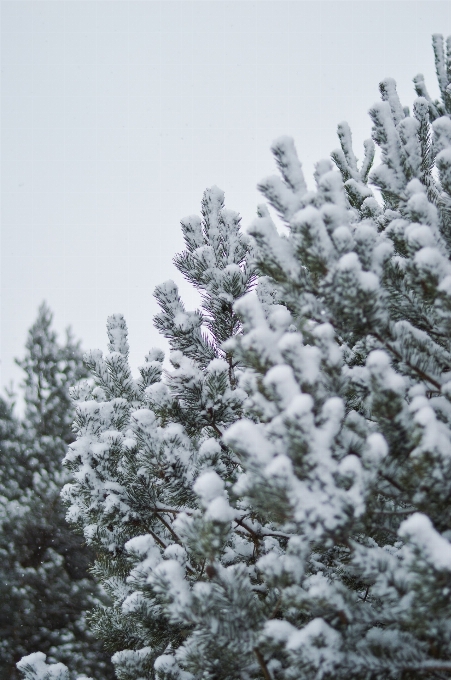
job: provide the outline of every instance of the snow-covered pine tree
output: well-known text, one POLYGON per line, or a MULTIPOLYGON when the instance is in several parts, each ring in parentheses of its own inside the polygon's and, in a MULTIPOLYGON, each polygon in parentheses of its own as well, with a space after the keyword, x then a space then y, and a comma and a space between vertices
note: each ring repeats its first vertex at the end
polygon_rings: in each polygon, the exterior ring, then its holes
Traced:
MULTIPOLYGON (((159 366, 148 362, 141 387, 132 381, 127 368, 122 319, 110 319, 111 355, 104 361, 97 353, 90 359, 100 387, 85 402, 79 389, 79 438, 68 457, 79 481, 66 493, 73 501, 72 518, 85 525, 85 534, 103 550, 103 574, 117 602, 103 629, 116 648, 117 677, 127 680, 145 677, 163 680, 217 679, 314 680, 407 680, 448 677, 451 672, 451 405, 451 240, 451 40, 433 36, 441 100, 432 103, 420 75, 414 80, 418 96, 411 115, 400 103, 393 79, 381 83, 382 102, 372 106, 373 140, 381 149, 381 164, 373 170, 374 144, 368 140, 362 166, 356 161, 347 124, 338 126, 341 149, 331 154, 340 172, 327 159, 316 164, 316 190, 308 191, 292 140, 282 137, 272 146, 282 176, 263 180, 259 188, 287 225, 287 235, 278 233, 264 205, 251 229, 257 272, 269 278, 262 293, 244 295, 233 306, 244 327, 222 345, 239 406, 230 418, 217 418, 214 405, 196 409, 209 377, 211 334, 201 335, 201 318, 186 315, 169 287, 161 289, 161 326, 174 344, 173 371, 161 382, 155 376, 159 366), (129 499, 142 494, 148 493, 146 512, 133 514, 129 499), (132 484, 129 470, 133 467, 145 482, 132 484), (144 391, 147 411, 135 394, 144 391)), ((35 680, 49 668, 36 656, 22 661, 26 677, 35 680)), ((196 272, 196 262, 186 257, 188 271, 196 272)), ((191 253, 202 240, 192 237, 191 253)), ((52 677, 64 677, 57 667, 52 677)))
MULTIPOLYGON (((63 493, 71 506, 67 517, 78 526, 97 553, 95 572, 114 602, 111 607, 100 607, 90 616, 93 629, 112 652, 118 678, 152 677, 157 657, 161 675, 168 664, 175 661, 169 651, 175 653, 203 619, 207 630, 214 618, 214 611, 222 606, 223 597, 204 590, 212 577, 214 555, 226 543, 237 541, 249 553, 249 543, 236 534, 229 538, 232 511, 226 500, 227 491, 237 479, 238 461, 220 441, 224 429, 241 416, 244 393, 236 387, 238 366, 221 346, 226 339, 240 332, 241 325, 232 307, 237 299, 250 290, 255 277, 250 262, 249 238, 241 234, 239 214, 225 208, 223 192, 214 187, 204 193, 201 218, 192 215, 181 222, 186 248, 175 260, 176 267, 201 294, 201 310, 187 312, 173 281, 157 287, 155 294, 162 311, 155 318, 156 326, 169 341, 172 368, 162 375, 163 352, 151 350, 137 380, 132 377, 128 361, 127 331, 123 317, 115 314, 108 319, 109 354, 93 351, 84 356, 95 383, 81 382, 72 392, 77 404, 76 421, 77 441, 70 445, 66 461, 76 480, 63 493), (171 605, 172 590, 188 589, 197 583, 197 604, 191 609, 171 605), (222 487, 224 496, 208 509, 209 517, 204 518, 204 507, 212 490, 217 494, 222 487)), ((44 662, 41 656, 28 658, 30 678, 44 662)), ((220 639, 212 655, 220 665, 220 639)), ((201 647, 193 663, 204 666, 201 647)))
POLYGON ((101 678, 113 677, 112 668, 107 656, 87 628, 84 615, 98 600, 97 587, 87 570, 92 560, 92 553, 81 538, 75 536, 65 519, 65 509, 60 498, 60 491, 68 476, 61 468, 67 445, 74 439, 71 430, 74 413, 69 394, 69 386, 86 375, 80 348, 69 332, 64 344, 59 344, 51 325, 53 315, 44 303, 27 337, 25 357, 18 363, 24 371, 24 415, 22 419, 15 418, 10 404, 1 401, 0 424, 0 590, 2 597, 0 616, 0 678, 9 680, 19 676, 15 663, 25 654, 37 648, 70 664, 80 672, 95 673, 101 678))
POLYGON ((375 152, 372 140, 365 142, 365 159, 360 167, 353 152, 349 127, 344 123, 337 127, 341 148, 332 154, 340 173, 327 160, 316 164, 316 191, 308 192, 292 140, 279 138, 272 147, 283 177, 263 180, 260 189, 288 226, 288 236, 278 234, 267 213, 252 225, 259 271, 271 277, 288 313, 285 332, 271 329, 256 298, 248 295, 235 306, 244 322, 244 337, 234 340, 235 355, 250 367, 240 383, 249 395, 249 418, 232 426, 222 439, 239 456, 246 471, 234 491, 250 502, 258 516, 272 519, 274 527, 292 536, 285 542, 279 539, 256 563, 270 595, 278 600, 261 629, 258 644, 270 678, 445 678, 451 673, 451 520, 451 349, 450 338, 451 304, 451 181, 451 38, 444 55, 442 36, 433 37, 442 101, 431 102, 421 76, 414 78, 419 97, 414 103, 412 116, 400 103, 393 79, 380 83, 382 101, 371 108, 373 139, 381 150, 381 164, 370 172, 375 152), (382 200, 372 193, 371 184, 379 189, 382 200))

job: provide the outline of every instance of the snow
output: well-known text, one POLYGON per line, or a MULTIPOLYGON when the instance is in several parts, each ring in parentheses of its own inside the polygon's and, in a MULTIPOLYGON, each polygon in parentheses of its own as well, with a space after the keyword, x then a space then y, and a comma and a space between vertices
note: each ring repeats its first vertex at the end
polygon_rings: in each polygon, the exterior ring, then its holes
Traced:
POLYGON ((411 221, 424 223, 431 227, 431 228, 438 243, 440 240, 440 235, 438 229, 438 215, 436 207, 429 202, 427 197, 423 191, 421 191, 412 195, 407 202, 407 208, 411 221))
POLYGON ((112 353, 117 352, 124 356, 128 355, 129 348, 127 340, 127 327, 123 315, 119 314, 113 314, 107 318, 107 330, 109 341, 109 351, 112 353))
POLYGON ((236 516, 236 512, 229 504, 225 497, 217 497, 210 502, 207 507, 206 514, 205 513, 206 518, 214 521, 227 523, 233 520, 236 516))
POLYGON ((354 239, 348 226, 343 225, 338 227, 334 230, 332 235, 332 239, 337 250, 340 252, 350 251, 352 248, 354 243, 354 239))
POLYGON ((290 223, 293 232, 303 234, 303 231, 308 231, 312 243, 311 248, 318 252, 320 257, 326 260, 333 253, 333 247, 329 235, 322 218, 321 213, 318 209, 312 206, 308 206, 294 214, 290 223))
POLYGON ((337 125, 337 132, 343 152, 352 176, 356 179, 358 178, 357 167, 357 160, 353 151, 352 142, 352 136, 349 124, 345 121, 343 121, 337 125))
POLYGON ((273 393, 281 408, 285 408, 289 405, 293 398, 299 394, 299 388, 294 377, 292 368, 287 365, 278 365, 271 368, 267 373, 263 381, 265 386, 273 393))
POLYGON ((294 193, 302 195, 306 193, 307 189, 301 164, 298 157, 293 138, 286 136, 280 136, 271 144, 271 150, 276 157, 277 161, 285 180, 294 193))
POLYGON ((341 475, 352 481, 352 483, 346 494, 352 505, 354 517, 359 517, 365 512, 364 489, 364 477, 361 462, 357 456, 351 454, 344 457, 340 462, 338 469, 341 475))
POLYGON ((437 248, 424 247, 416 253, 414 259, 415 265, 423 272, 429 275, 437 278, 439 282, 447 276, 451 274, 451 265, 447 259, 441 254, 437 248))
POLYGON ((288 309, 282 305, 272 305, 269 310, 268 316, 268 320, 270 325, 273 330, 278 331, 286 331, 292 323, 293 321, 292 317, 288 309))
POLYGON ((62 663, 58 663, 49 665, 45 663, 46 655, 41 652, 36 652, 22 658, 16 665, 18 669, 31 679, 36 680, 69 680, 69 672, 66 666, 62 663), (28 676, 27 667, 33 672, 33 675, 28 676))
POLYGON ((285 554, 280 549, 269 552, 258 560, 257 564, 257 568, 271 584, 285 581, 286 582, 300 584, 304 575, 304 562, 297 555, 285 554))
POLYGON ((374 462, 376 465, 386 457, 389 451, 387 442, 381 433, 372 433, 367 437, 366 442, 367 447, 365 451, 365 458, 366 458, 374 462))
MULTIPOLYGON (((430 105, 428 99, 424 96, 420 96, 415 99, 414 104, 414 111, 415 117, 422 121, 429 119, 429 113, 430 105)), ((427 92, 424 83, 424 78, 423 74, 419 74, 413 79, 415 83, 419 85, 423 92, 427 92)))
POLYGON ((202 221, 200 217, 196 215, 191 215, 181 219, 181 223, 182 229, 187 247, 191 252, 205 244, 202 226, 202 221))
POLYGON ((129 677, 131 673, 138 678, 143 678, 148 669, 146 668, 153 655, 153 649, 150 647, 145 647, 135 650, 126 649, 115 653, 112 657, 112 661, 117 670, 117 676, 124 675, 124 670, 129 677))
POLYGON ((207 368, 207 372, 213 374, 228 373, 229 367, 228 363, 223 359, 215 358, 208 364, 207 368))
POLYGON ((295 656, 300 656, 303 662, 310 664, 317 670, 316 678, 329 677, 329 673, 333 678, 334 671, 334 667, 339 665, 341 661, 341 635, 324 621, 322 618, 315 618, 300 630, 292 633, 286 644, 287 650, 295 656))
POLYGON ((181 669, 179 666, 175 657, 169 654, 164 654, 156 658, 154 665, 154 668, 160 678, 160 674, 170 678, 177 678, 177 680, 194 680, 194 676, 190 673, 181 669))
POLYGON ((423 224, 413 223, 406 228, 405 233, 406 238, 410 245, 417 250, 424 247, 435 247, 436 241, 432 232, 428 226, 423 224))
POLYGON ((315 165, 314 178, 319 185, 320 178, 327 173, 333 170, 334 166, 330 159, 324 158, 316 162, 315 165))
POLYGON ((416 512, 402 523, 398 531, 398 535, 407 540, 419 549, 420 553, 433 568, 439 571, 451 571, 451 543, 440 535, 434 528, 431 521, 426 515, 416 512))
POLYGON ((447 147, 438 154, 436 158, 436 164, 439 171, 442 184, 446 184, 446 187, 448 191, 450 186, 451 180, 451 148, 447 147))
POLYGON ((296 629, 293 625, 286 621, 282 620, 273 619, 266 622, 264 629, 264 636, 278 643, 286 643, 289 639, 296 631, 296 629))
POLYGON ((449 148, 451 145, 451 121, 446 115, 435 120, 432 124, 433 134, 434 132, 433 143, 434 149, 436 153, 439 153, 445 149, 449 148))
POLYGON ((186 551, 184 547, 178 544, 173 544, 169 546, 164 550, 164 558, 168 560, 175 560, 183 567, 185 566, 188 560, 188 556, 186 551))
POLYGON ((347 205, 347 202, 345 194, 343 190, 343 181, 340 173, 334 170, 324 174, 319 178, 318 185, 318 189, 323 195, 325 200, 334 204, 344 209, 347 205))
POLYGON ((202 503, 206 506, 213 500, 219 497, 224 497, 225 492, 224 487, 224 482, 216 472, 212 471, 208 471, 201 474, 196 481, 193 487, 194 491, 201 499, 202 503))
POLYGON ((286 416, 291 420, 296 423, 298 427, 307 432, 313 428, 314 424, 314 419, 313 412, 314 402, 310 394, 298 394, 292 401, 286 409, 286 416))
POLYGON ((255 461, 264 464, 270 462, 275 452, 273 444, 265 437, 263 432, 260 427, 250 420, 242 419, 231 426, 225 433, 223 438, 225 443, 239 453, 243 452, 255 461))
POLYGON ((124 544, 125 549, 130 553, 135 553, 137 556, 142 557, 148 556, 155 548, 156 546, 154 538, 149 534, 134 537, 124 544))
POLYGON ((370 374, 382 382, 385 389, 389 389, 397 393, 401 394, 405 392, 406 383, 404 378, 392 369, 389 355, 384 350, 373 350, 369 355, 366 362, 366 365, 370 372, 370 374))
POLYGON ((382 208, 374 197, 367 197, 363 202, 361 208, 362 214, 366 217, 375 217, 379 216, 382 212, 382 208))
MULTIPOLYGON (((407 156, 407 162, 410 167, 412 173, 416 176, 420 175, 422 159, 420 141, 419 143, 418 135, 420 128, 420 123, 416 118, 410 117, 406 117, 398 124, 398 132, 403 143, 403 146, 407 156)), ((409 191, 409 185, 407 185, 407 191, 409 191)))
POLYGON ((349 252, 341 257, 337 264, 337 270, 344 272, 353 272, 362 289, 366 291, 376 291, 379 287, 379 279, 377 275, 372 272, 362 270, 362 267, 359 259, 357 253, 353 252, 349 252))
POLYGON ((390 77, 384 79, 380 84, 380 88, 383 100, 388 102, 390 105, 391 111, 395 125, 397 125, 403 120, 405 116, 396 88, 396 81, 390 77))
MULTIPOLYGON (((293 255, 288 239, 279 235, 273 221, 270 217, 261 217, 253 221, 248 229, 248 233, 256 239, 258 243, 263 243, 268 253, 278 264, 282 269, 294 277, 298 275, 300 268, 299 263, 293 255)), ((289 213, 290 215, 296 213, 300 206, 296 200, 293 206, 289 213)), ((285 186, 279 187, 274 180, 270 186, 273 191, 276 187, 282 191, 287 191, 285 186)), ((240 299, 236 304, 242 303, 240 299)))
POLYGON ((177 620, 190 606, 191 595, 188 582, 185 579, 185 568, 176 560, 172 559, 162 561, 148 577, 147 582, 158 592, 168 594, 172 601, 169 610, 174 620, 177 620))
POLYGON ((291 366, 295 366, 297 375, 301 374, 301 382, 313 384, 318 380, 321 360, 321 350, 317 347, 310 345, 303 345, 302 340, 302 335, 298 333, 284 333, 278 343, 278 348, 283 356, 291 366))
POLYGON ((265 474, 268 479, 277 478, 289 481, 292 478, 293 472, 292 462, 288 456, 280 454, 273 458, 271 462, 265 467, 265 474))

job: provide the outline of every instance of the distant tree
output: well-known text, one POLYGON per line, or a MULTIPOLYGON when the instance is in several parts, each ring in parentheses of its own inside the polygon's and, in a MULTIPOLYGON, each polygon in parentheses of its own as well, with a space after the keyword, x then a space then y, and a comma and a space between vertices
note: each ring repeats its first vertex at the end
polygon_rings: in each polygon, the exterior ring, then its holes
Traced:
POLYGON ((94 673, 100 678, 113 676, 107 656, 87 628, 85 620, 86 611, 99 603, 99 591, 87 570, 93 558, 92 550, 87 547, 83 539, 75 535, 65 520, 65 509, 60 498, 60 490, 68 478, 61 465, 67 446, 73 439, 71 428, 73 411, 68 388, 86 375, 80 348, 68 331, 65 343, 60 345, 51 326, 52 314, 44 303, 40 308, 37 319, 29 331, 24 359, 17 362, 25 374, 24 387, 25 414, 20 421, 14 417, 11 406, 4 399, 0 402, 0 545, 0 677, 5 680, 18 677, 15 663, 25 654, 37 647, 53 657, 63 660, 81 672, 94 673))
MULTIPOLYGON (((254 243, 241 234, 216 191, 205 195, 203 217, 182 221, 186 249, 175 263, 203 296, 202 310, 187 314, 172 283, 157 287, 161 311, 155 323, 170 341, 172 369, 162 373, 162 353, 151 352, 137 381, 130 374, 125 322, 119 314, 108 319, 109 353, 91 352, 87 359, 96 387, 84 384, 75 391, 77 437, 66 458, 75 480, 65 491, 72 517, 99 553, 96 572, 111 594, 114 606, 96 613, 94 627, 110 646, 119 680, 258 680, 442 680, 451 672, 451 37, 433 36, 441 100, 431 101, 421 76, 414 78, 418 95, 412 113, 401 105, 392 78, 380 83, 382 101, 372 106, 373 139, 365 142, 364 162, 357 163, 347 123, 339 125, 340 148, 328 159, 316 164, 316 190, 308 191, 293 141, 283 136, 272 145, 281 176, 264 179, 259 188, 287 226, 284 234, 278 232, 265 205, 250 230, 254 243), (373 169, 375 143, 381 148, 381 163, 373 169), (252 292, 255 269, 262 278, 252 292)), ((47 665, 39 652, 19 662, 27 679, 67 677, 67 668, 47 665)))

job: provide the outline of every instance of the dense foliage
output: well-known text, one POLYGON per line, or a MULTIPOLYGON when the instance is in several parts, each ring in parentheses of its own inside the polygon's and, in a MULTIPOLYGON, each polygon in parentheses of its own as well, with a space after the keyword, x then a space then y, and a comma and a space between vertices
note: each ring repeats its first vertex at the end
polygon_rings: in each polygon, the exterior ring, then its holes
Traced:
MULTIPOLYGON (((171 282, 156 289, 161 311, 155 322, 171 343, 171 369, 162 373, 162 353, 153 350, 134 381, 128 365, 125 321, 119 315, 108 319, 109 353, 91 352, 87 358, 96 387, 83 383, 75 390, 77 439, 65 459, 76 480, 64 490, 71 521, 82 528, 99 555, 95 572, 112 597, 113 607, 97 609, 93 628, 108 642, 120 680, 254 679, 278 680, 446 678, 451 670, 451 126, 451 40, 433 36, 441 100, 431 101, 421 75, 414 79, 417 95, 412 114, 400 103, 393 79, 380 83, 382 101, 370 108, 373 130, 361 165, 356 161, 347 124, 338 127, 341 148, 329 159, 316 164, 316 190, 308 191, 292 139, 280 138, 272 147, 282 176, 265 179, 259 188, 287 226, 278 232, 265 205, 250 230, 252 241, 239 232, 237 215, 224 209, 219 190, 205 192, 202 220, 193 216, 182 222, 187 249, 175 259, 178 267, 202 293, 202 310, 188 314, 171 282), (376 143, 382 160, 373 170, 376 143), (252 292, 256 273, 261 278, 252 292)), ((20 663, 27 678, 66 677, 62 666, 46 666, 43 655, 31 655, 20 663)))
POLYGON ((52 317, 48 308, 43 304, 27 338, 25 356, 19 363, 24 372, 24 414, 22 419, 15 418, 10 404, 2 400, 0 405, 0 593, 2 604, 0 611, 0 678, 9 680, 19 676, 15 663, 32 648, 39 648, 51 656, 68 663, 80 672, 95 673, 101 678, 113 676, 108 659, 102 651, 102 647, 89 632, 85 620, 85 611, 93 607, 99 598, 94 581, 87 570, 93 558, 92 550, 87 548, 83 539, 75 535, 65 520, 65 509, 60 498, 60 489, 68 477, 61 465, 68 444, 74 440, 71 428, 74 413, 69 394, 69 386, 86 375, 79 346, 68 333, 65 344, 60 345, 51 326, 52 317))

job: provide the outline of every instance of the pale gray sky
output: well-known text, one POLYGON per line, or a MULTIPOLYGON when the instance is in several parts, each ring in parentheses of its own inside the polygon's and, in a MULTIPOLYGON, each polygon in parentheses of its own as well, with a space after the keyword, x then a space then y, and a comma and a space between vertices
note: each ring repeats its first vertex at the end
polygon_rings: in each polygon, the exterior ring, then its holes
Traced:
MULTIPOLYGON (((70 323, 85 348, 106 347, 105 318, 113 312, 124 312, 128 323, 132 365, 135 370, 151 346, 166 346, 151 325, 157 308, 152 295, 155 285, 169 278, 182 282, 172 264, 172 256, 182 248, 179 220, 187 214, 198 213, 203 190, 215 183, 225 191, 227 206, 240 212, 247 227, 260 200, 256 182, 275 171, 269 145, 280 134, 293 135, 310 185, 314 163, 337 146, 336 124, 344 119, 351 123, 358 157, 363 139, 371 135, 368 109, 378 97, 378 82, 387 75, 397 79, 403 104, 411 105, 414 97, 411 77, 423 71, 432 95, 437 96, 430 36, 434 32, 451 33, 451 2, 438 0, 412 1, 221 1, 34 0, 2 2, 2 76, 1 385, 21 377, 12 359, 22 353, 27 331, 35 317, 39 303, 45 298, 55 314, 55 326, 60 332, 70 323)), ((188 307, 196 300, 182 285, 188 307)))

